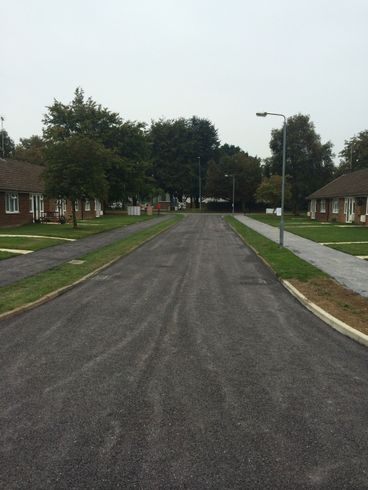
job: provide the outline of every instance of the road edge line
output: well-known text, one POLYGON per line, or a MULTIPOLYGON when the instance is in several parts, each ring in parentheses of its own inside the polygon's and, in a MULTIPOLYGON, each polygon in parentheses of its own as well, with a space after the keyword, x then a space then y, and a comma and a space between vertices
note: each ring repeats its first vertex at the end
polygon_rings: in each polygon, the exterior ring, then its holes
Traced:
POLYGON ((107 268, 117 261, 130 254, 134 251, 159 235, 167 231, 173 227, 179 224, 181 220, 160 231, 136 245, 131 249, 123 254, 115 258, 74 282, 45 295, 33 302, 25 304, 7 312, 0 314, 0 321, 17 315, 40 306, 45 303, 60 296, 81 283, 84 282, 101 271, 107 268))
POLYGON ((294 286, 290 282, 279 277, 277 275, 270 264, 266 261, 252 245, 248 244, 242 236, 231 224, 224 220, 247 247, 249 247, 273 273, 283 287, 288 290, 290 294, 312 313, 319 318, 326 324, 337 331, 341 334, 348 337, 366 347, 368 347, 368 335, 365 334, 345 323, 332 315, 314 303, 305 296, 294 286))

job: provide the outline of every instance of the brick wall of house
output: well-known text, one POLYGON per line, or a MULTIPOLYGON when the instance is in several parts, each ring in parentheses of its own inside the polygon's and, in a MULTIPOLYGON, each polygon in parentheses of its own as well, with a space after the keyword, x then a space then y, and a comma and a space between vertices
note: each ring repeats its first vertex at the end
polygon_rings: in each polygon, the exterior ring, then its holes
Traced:
MULTIPOLYGON (((321 200, 319 199, 316 200, 316 212, 315 219, 319 221, 335 221, 339 223, 346 223, 346 220, 344 212, 345 198, 339 198, 339 213, 332 213, 333 207, 333 199, 326 199, 325 212, 321 212, 321 200)), ((368 216, 366 213, 366 198, 364 198, 359 205, 356 201, 355 216, 354 223, 363 225, 368 226, 368 216), (366 216, 366 223, 361 223, 360 219, 361 214, 366 216)))
MULTIPOLYGON (((82 205, 81 201, 78 201, 78 210, 76 213, 77 219, 84 219, 91 219, 96 217, 95 204, 95 200, 90 200, 90 210, 88 211, 85 210, 85 202, 83 202, 83 213, 82 210, 82 205)), ((68 222, 72 219, 72 204, 70 200, 66 200, 66 209, 65 216, 68 222)), ((57 211, 57 199, 50 199, 46 210, 45 206, 45 211, 49 211, 53 212, 57 211)))
POLYGON ((322 212, 321 209, 321 201, 322 200, 318 199, 316 205, 316 217, 315 219, 319 221, 327 221, 329 220, 330 208, 330 204, 328 199, 325 200, 325 212, 322 212))
POLYGON ((5 192, 0 192, 0 226, 15 226, 34 222, 33 221, 33 217, 31 212, 30 214, 30 204, 29 193, 18 193, 19 203, 19 213, 12 213, 8 214, 5 210, 6 209, 5 198, 5 192))

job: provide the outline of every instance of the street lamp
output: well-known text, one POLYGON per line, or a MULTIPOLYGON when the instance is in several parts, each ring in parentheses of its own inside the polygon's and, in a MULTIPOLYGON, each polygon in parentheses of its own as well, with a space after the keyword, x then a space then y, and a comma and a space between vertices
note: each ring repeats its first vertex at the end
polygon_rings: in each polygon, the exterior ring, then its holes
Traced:
POLYGON ((277 113, 262 112, 258 112, 255 114, 259 117, 266 117, 267 115, 271 115, 283 117, 284 121, 283 128, 283 143, 282 166, 282 179, 281 202, 281 207, 280 228, 279 243, 280 247, 284 247, 284 211, 285 189, 285 178, 286 156, 286 129, 287 123, 285 115, 277 113))
POLYGON ((5 156, 5 152, 4 137, 4 129, 3 127, 4 117, 1 116, 0 118, 1 120, 1 131, 2 147, 2 157, 4 160, 5 156))
POLYGON ((201 211, 201 157, 199 156, 197 157, 198 161, 198 179, 199 199, 199 208, 201 211))
POLYGON ((234 210, 235 194, 235 174, 225 174, 225 177, 228 178, 228 177, 232 177, 232 214, 234 214, 234 210))

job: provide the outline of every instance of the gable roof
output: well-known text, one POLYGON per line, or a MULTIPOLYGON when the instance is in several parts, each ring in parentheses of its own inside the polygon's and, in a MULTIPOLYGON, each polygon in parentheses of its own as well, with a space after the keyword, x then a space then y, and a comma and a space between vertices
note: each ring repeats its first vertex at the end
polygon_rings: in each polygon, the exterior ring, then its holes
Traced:
POLYGON ((350 196, 368 196, 368 167, 351 173, 342 175, 318 190, 309 195, 306 199, 325 198, 334 198, 350 196))
POLYGON ((5 191, 32 192, 44 192, 44 183, 42 177, 42 173, 45 169, 45 167, 18 160, 8 159, 0 159, 0 190, 5 191))

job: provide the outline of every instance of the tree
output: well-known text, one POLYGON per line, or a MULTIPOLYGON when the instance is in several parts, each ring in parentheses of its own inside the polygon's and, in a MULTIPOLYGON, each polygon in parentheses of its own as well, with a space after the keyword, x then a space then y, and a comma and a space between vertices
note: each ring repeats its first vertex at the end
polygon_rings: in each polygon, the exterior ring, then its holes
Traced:
POLYGON ((15 146, 14 142, 9 136, 6 130, 3 129, 0 133, 0 156, 6 158, 11 158, 14 156, 15 146), (3 150, 3 143, 4 145, 4 153, 3 150))
POLYGON ((72 101, 68 105, 56 100, 48 108, 48 112, 44 117, 43 121, 45 125, 43 133, 46 141, 51 142, 63 141, 75 135, 83 135, 97 142, 107 149, 111 150, 109 159, 106 163, 105 173, 109 186, 108 201, 122 201, 131 195, 136 202, 137 181, 140 181, 141 186, 148 186, 150 181, 146 176, 149 154, 149 150, 144 123, 125 121, 124 123, 119 114, 112 112, 93 101, 90 97, 86 99, 82 88, 77 88, 72 101), (138 168, 143 171, 138 178, 136 173, 138 168), (129 173, 134 168, 134 177, 129 173), (133 182, 135 188, 130 188, 133 182))
POLYGON ((207 177, 206 194, 209 197, 220 198, 228 200, 232 200, 232 179, 226 178, 225 175, 235 175, 235 201, 241 204, 243 210, 253 204, 255 199, 255 192, 261 181, 261 172, 260 159, 247 155, 249 154, 242 151, 230 156, 223 157, 219 163, 211 161, 208 167, 207 177))
POLYGON ((151 151, 153 166, 153 172, 159 186, 166 192, 181 199, 183 195, 198 197, 198 156, 201 160, 201 179, 204 187, 208 162, 214 157, 219 144, 216 127, 208 120, 194 116, 189 119, 180 118, 175 120, 168 120, 162 119, 152 123, 149 132, 149 137, 151 144, 151 151))
POLYGON ((47 108, 49 113, 45 114, 43 120, 44 126, 43 133, 45 141, 62 141, 74 135, 84 135, 101 143, 107 148, 114 148, 117 143, 117 137, 122 121, 118 113, 112 112, 93 101, 91 97, 85 99, 84 92, 81 88, 76 88, 73 100, 68 104, 64 104, 55 99, 53 104, 47 108))
POLYGON ((107 185, 104 168, 106 163, 111 156, 110 152, 104 148, 102 144, 95 141, 87 136, 75 134, 61 141, 51 142, 47 145, 45 152, 47 164, 44 176, 46 194, 53 196, 57 196, 61 199, 69 199, 72 204, 73 228, 77 227, 75 204, 76 200, 81 199, 89 199, 98 198, 102 200, 106 195, 107 185))
POLYGON ((339 175, 357 170, 368 167, 368 130, 364 130, 348 140, 345 140, 344 149, 339 153, 340 159, 339 166, 337 170, 337 174, 339 175))
POLYGON ((29 138, 20 138, 20 144, 16 145, 15 152, 15 159, 27 161, 30 163, 41 165, 45 165, 45 155, 44 157, 45 144, 44 140, 39 135, 34 135, 29 138))
MULTIPOLYGON (((333 155, 331 142, 322 144, 320 136, 316 133, 314 125, 309 115, 297 114, 287 119, 286 174, 290 176, 291 190, 291 204, 294 212, 298 213, 299 210, 305 208, 307 195, 324 185, 332 179, 334 174, 334 167, 332 159, 333 155)), ((282 167, 283 129, 272 129, 270 145, 272 156, 270 162, 270 173, 281 175, 282 167)))
MULTIPOLYGON (((278 175, 273 175, 270 177, 264 177, 256 192, 256 200, 258 203, 262 203, 270 205, 272 207, 281 206, 281 195, 282 177, 278 175)), ((290 200, 291 196, 291 186, 287 178, 285 184, 285 201, 286 205, 290 200)))
POLYGON ((190 195, 194 173, 194 159, 190 139, 187 121, 183 118, 175 120, 168 120, 162 119, 152 123, 149 133, 149 137, 151 145, 153 168, 153 174, 159 187, 172 196, 177 196, 190 195))

